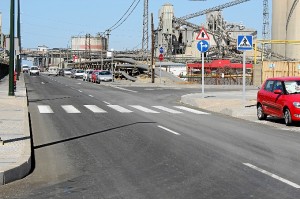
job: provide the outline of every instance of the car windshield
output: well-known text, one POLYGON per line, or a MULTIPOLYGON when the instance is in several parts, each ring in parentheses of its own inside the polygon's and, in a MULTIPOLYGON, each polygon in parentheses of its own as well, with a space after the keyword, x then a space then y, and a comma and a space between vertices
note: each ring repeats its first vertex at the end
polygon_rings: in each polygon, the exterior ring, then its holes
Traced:
POLYGON ((84 73, 84 70, 78 70, 77 73, 84 73))
POLYGON ((286 81, 284 82, 286 90, 289 94, 291 94, 300 93, 300 81, 286 81))
POLYGON ((31 67, 31 70, 38 70, 38 68, 36 67, 31 67))

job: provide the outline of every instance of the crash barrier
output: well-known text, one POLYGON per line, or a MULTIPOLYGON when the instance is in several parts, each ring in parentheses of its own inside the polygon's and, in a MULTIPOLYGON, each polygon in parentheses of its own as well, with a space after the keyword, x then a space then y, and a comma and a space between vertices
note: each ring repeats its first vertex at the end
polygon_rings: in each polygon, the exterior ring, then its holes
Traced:
POLYGON ((8 75, 9 71, 9 65, 0 63, 0 79, 1 79, 7 75, 8 75))

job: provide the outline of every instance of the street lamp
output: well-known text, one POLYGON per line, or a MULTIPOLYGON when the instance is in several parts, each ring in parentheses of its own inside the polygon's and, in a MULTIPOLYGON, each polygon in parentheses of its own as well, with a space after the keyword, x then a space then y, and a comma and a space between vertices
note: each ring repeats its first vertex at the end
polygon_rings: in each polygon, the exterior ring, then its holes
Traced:
POLYGON ((15 63, 14 58, 15 53, 14 46, 14 14, 15 4, 14 0, 11 0, 10 17, 10 51, 9 68, 9 91, 8 95, 10 96, 14 96, 14 61, 15 63))

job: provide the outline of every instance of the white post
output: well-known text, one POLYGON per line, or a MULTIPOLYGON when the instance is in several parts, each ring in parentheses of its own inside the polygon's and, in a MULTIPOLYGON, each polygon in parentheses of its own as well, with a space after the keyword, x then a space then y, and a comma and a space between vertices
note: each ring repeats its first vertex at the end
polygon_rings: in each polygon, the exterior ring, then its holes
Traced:
POLYGON ((161 60, 160 62, 160 85, 161 83, 161 60))
POLYGON ((202 98, 204 98, 204 53, 201 53, 202 59, 202 98))

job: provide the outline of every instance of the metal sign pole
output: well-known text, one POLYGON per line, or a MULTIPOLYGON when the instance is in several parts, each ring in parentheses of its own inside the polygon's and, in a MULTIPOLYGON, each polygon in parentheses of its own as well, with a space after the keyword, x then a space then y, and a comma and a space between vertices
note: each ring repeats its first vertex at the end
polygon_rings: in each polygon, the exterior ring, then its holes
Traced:
POLYGON ((245 87, 246 85, 246 79, 245 75, 246 71, 246 64, 245 66, 246 58, 246 53, 247 52, 243 51, 243 100, 245 103, 246 97, 245 95, 246 91, 245 87))
POLYGON ((161 83, 161 60, 160 62, 160 85, 161 83))
POLYGON ((201 53, 202 59, 202 77, 201 75, 202 79, 202 98, 204 98, 204 53, 201 53))

